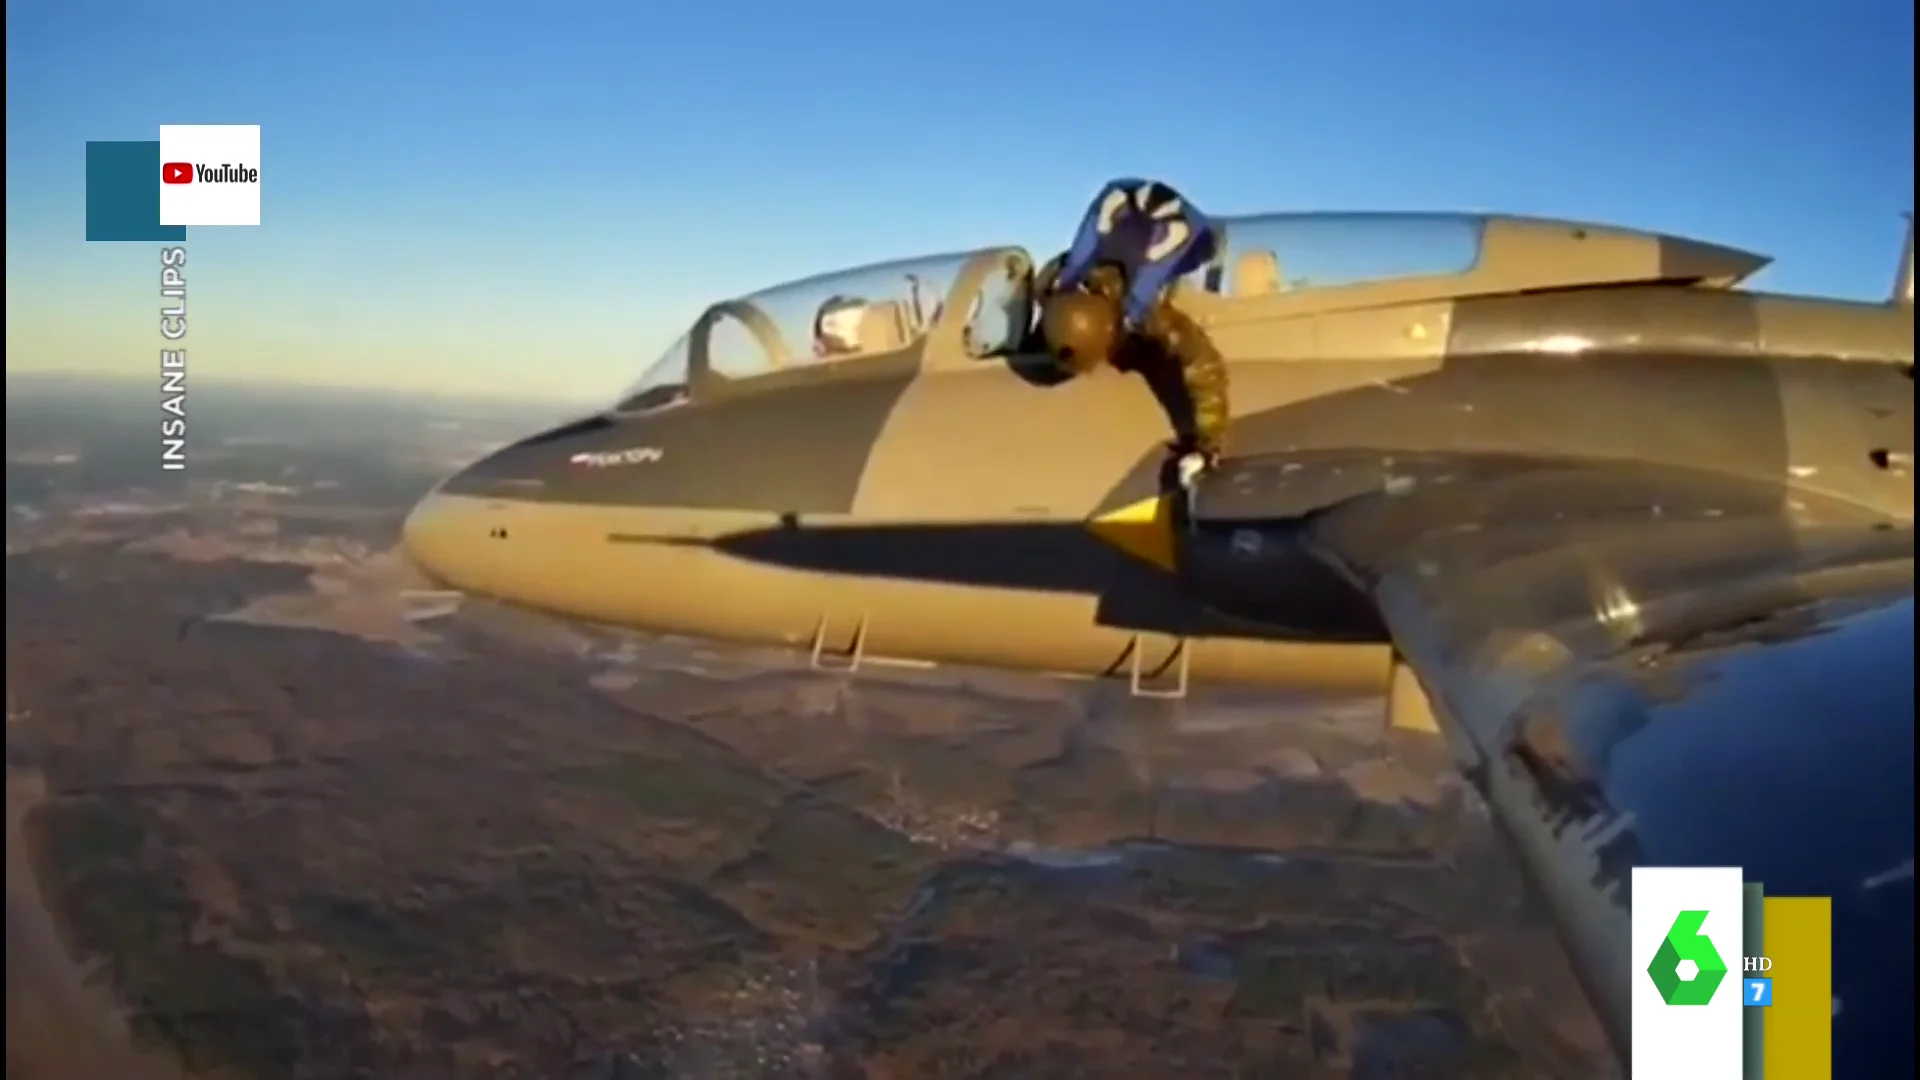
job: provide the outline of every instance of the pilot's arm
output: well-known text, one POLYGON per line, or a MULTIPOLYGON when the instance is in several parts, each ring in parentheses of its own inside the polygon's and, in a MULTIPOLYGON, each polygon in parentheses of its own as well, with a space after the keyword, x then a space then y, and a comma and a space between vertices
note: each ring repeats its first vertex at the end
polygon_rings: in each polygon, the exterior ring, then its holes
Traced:
POLYGON ((1204 331, 1194 319, 1171 304, 1163 303, 1150 307, 1143 328, 1144 333, 1157 341, 1176 362, 1192 408, 1192 447, 1212 461, 1218 461, 1225 451, 1225 439, 1230 420, 1229 378, 1227 364, 1204 331))

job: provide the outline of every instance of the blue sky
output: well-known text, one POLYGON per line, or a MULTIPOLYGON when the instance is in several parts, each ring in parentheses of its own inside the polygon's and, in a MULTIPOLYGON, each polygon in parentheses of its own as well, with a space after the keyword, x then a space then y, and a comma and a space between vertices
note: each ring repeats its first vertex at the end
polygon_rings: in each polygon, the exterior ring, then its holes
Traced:
POLYGON ((1352 0, 1323 4, 1053 0, 1031 5, 852 2, 674 4, 393 0, 328 4, 31 0, 7 5, 7 346, 9 367, 146 371, 156 302, 150 246, 83 243, 83 142, 153 138, 160 123, 261 123, 264 225, 193 231, 189 243, 196 375, 564 395, 609 392, 634 376, 710 300, 841 265, 1002 242, 1063 247, 1082 204, 1110 174, 1163 175, 1215 214, 1332 208, 1493 209, 1574 217, 1680 232, 1775 254, 1767 287, 1877 298, 1886 292, 1913 189, 1914 18, 1911 0, 1352 0))

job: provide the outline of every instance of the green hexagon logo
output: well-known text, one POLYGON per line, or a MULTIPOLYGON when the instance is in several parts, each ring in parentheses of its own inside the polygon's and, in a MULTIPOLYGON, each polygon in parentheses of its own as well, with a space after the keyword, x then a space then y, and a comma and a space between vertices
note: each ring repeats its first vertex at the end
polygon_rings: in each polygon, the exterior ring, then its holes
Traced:
POLYGON ((1664 1001, 1669 1005, 1700 1006, 1709 1004, 1728 969, 1712 942, 1700 932, 1708 911, 1685 910, 1680 912, 1646 970, 1664 1001), (1681 961, 1691 961, 1697 969, 1690 979, 1680 976, 1681 961))

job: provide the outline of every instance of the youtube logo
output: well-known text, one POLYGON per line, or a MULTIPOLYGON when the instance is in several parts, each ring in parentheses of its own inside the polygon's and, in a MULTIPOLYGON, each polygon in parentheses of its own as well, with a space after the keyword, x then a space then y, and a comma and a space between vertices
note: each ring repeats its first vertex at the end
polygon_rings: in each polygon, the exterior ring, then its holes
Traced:
POLYGON ((158 152, 148 160, 147 168, 160 167, 159 200, 161 226, 258 226, 260 222, 261 161, 260 130, 257 125, 161 125, 158 152))

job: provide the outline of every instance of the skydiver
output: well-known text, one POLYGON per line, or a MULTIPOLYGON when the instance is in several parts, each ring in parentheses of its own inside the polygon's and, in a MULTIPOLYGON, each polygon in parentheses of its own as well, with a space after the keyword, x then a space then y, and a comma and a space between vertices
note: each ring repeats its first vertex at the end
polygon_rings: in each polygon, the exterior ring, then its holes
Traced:
POLYGON ((1090 205, 1052 283, 1043 282, 1041 332, 1058 362, 1082 373, 1104 363, 1143 375, 1167 411, 1177 436, 1170 445, 1178 484, 1188 489, 1220 460, 1229 419, 1228 374, 1225 362, 1196 321, 1167 301, 1171 286, 1177 279, 1209 264, 1219 255, 1219 228, 1171 186, 1151 180, 1121 179, 1106 184, 1090 205))

